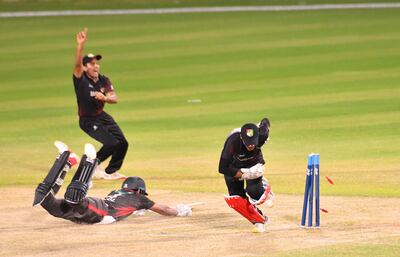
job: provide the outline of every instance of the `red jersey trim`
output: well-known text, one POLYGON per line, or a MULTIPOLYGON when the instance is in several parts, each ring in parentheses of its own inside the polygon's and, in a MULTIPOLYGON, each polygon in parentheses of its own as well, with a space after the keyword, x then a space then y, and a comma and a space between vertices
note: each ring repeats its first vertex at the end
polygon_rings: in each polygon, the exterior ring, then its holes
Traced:
POLYGON ((132 214, 135 210, 136 212, 136 208, 132 207, 122 207, 118 208, 115 208, 117 211, 115 215, 115 217, 117 217, 126 216, 132 214))
POLYGON ((88 204, 88 209, 92 211, 101 216, 107 216, 108 214, 108 212, 104 210, 96 208, 94 205, 88 204))

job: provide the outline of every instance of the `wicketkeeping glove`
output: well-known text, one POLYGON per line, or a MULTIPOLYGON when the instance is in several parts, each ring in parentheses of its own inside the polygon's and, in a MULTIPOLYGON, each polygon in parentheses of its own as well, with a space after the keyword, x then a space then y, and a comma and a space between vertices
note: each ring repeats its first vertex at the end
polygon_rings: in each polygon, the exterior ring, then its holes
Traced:
POLYGON ((243 173, 240 179, 241 180, 245 180, 243 179, 250 180, 255 179, 263 176, 265 171, 264 165, 260 163, 259 163, 249 168, 242 168, 241 171, 243 173))

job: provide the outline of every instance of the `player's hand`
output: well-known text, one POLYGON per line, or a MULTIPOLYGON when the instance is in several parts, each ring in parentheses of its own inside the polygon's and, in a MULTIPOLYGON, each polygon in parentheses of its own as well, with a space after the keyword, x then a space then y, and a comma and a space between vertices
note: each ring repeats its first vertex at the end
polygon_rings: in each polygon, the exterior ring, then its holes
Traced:
POLYGON ((183 204, 178 204, 176 207, 177 212, 178 212, 177 216, 191 216, 192 214, 192 210, 190 206, 183 204))
POLYGON ((269 140, 270 126, 270 122, 268 118, 263 118, 259 124, 258 123, 259 131, 259 147, 260 147, 265 144, 265 142, 269 140))
POLYGON ((95 97, 96 100, 104 102, 106 101, 106 97, 103 93, 99 92, 96 92, 94 97, 95 97))
POLYGON ((84 28, 84 30, 79 32, 78 34, 77 32, 76 39, 78 44, 82 45, 86 42, 87 38, 87 33, 88 29, 86 28, 84 28))

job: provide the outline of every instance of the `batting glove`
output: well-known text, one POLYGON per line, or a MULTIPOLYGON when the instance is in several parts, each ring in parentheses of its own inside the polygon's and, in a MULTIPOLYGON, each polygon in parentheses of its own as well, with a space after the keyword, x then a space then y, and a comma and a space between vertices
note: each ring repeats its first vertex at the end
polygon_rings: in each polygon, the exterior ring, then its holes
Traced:
POLYGON ((178 204, 176 207, 177 212, 179 213, 176 215, 181 217, 184 216, 190 216, 192 215, 192 211, 191 207, 184 204, 178 204))

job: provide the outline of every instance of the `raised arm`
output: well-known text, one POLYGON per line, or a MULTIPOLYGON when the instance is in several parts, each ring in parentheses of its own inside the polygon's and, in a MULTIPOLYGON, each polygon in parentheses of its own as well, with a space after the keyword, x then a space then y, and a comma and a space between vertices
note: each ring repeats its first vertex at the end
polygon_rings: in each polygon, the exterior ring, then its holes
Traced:
POLYGON ((84 71, 82 61, 82 54, 85 42, 86 42, 87 38, 87 33, 88 29, 86 28, 85 27, 84 31, 79 32, 76 36, 77 44, 75 56, 74 72, 73 72, 75 77, 80 78, 82 75, 84 71))

